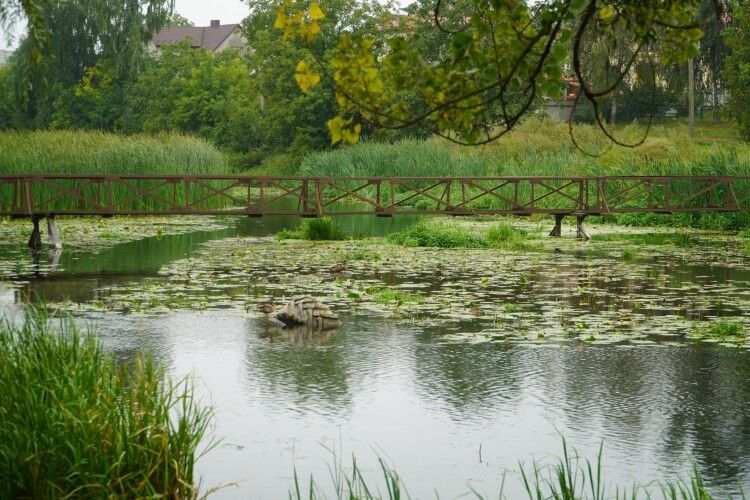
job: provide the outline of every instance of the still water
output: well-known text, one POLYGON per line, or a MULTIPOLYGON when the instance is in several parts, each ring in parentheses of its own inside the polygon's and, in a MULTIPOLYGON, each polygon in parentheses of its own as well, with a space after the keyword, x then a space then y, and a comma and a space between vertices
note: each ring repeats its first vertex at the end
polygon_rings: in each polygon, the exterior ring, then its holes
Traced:
MULTIPOLYGON (((413 498, 455 498, 473 489, 490 497, 497 495, 503 470, 518 471, 518 462, 552 462, 561 452, 561 434, 585 457, 594 458, 602 441, 607 481, 627 484, 683 476, 695 462, 716 491, 750 490, 750 350, 684 342, 650 345, 525 345, 447 341, 442 326, 418 326, 384 320, 376 315, 343 313, 343 327, 333 333, 312 335, 281 331, 262 318, 251 317, 235 309, 176 312, 141 316, 107 312, 87 312, 84 320, 96 323, 107 348, 124 359, 141 349, 151 350, 177 377, 194 374, 199 397, 216 408, 214 435, 222 441, 197 463, 204 489, 227 484, 215 498, 286 498, 295 470, 305 483, 312 474, 323 488, 329 484, 329 468, 337 459, 347 465, 354 454, 365 473, 377 477, 379 456, 397 470, 413 498)), ((152 279, 162 266, 193 254, 207 241, 239 235, 264 235, 298 223, 295 219, 246 220, 231 229, 132 242, 95 254, 64 250, 57 269, 19 275, 0 283, 0 310, 10 314, 31 296, 54 301, 63 296, 75 302, 93 302, 107 285, 152 279)), ((412 221, 395 218, 391 220, 348 219, 341 222, 346 230, 388 232, 412 221)), ((32 257, 23 249, 6 247, 0 251, 31 262, 32 257)), ((505 491, 510 499, 520 495, 517 481, 509 477, 505 491)), ((694 271, 709 281, 715 269, 694 271)))

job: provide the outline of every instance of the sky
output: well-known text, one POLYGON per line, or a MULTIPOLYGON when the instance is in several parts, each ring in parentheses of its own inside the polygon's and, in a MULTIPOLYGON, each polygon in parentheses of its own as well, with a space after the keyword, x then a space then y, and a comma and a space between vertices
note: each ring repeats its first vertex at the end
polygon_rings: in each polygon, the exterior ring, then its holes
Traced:
MULTIPOLYGON (((195 23, 196 26, 206 26, 210 24, 210 20, 215 19, 219 19, 223 24, 238 23, 249 14, 249 9, 248 4, 240 0, 176 0, 175 10, 188 19, 195 23)), ((23 33, 23 27, 20 23, 12 27, 10 35, 3 33, 0 36, 0 49, 14 49, 17 45, 19 36, 23 33)))

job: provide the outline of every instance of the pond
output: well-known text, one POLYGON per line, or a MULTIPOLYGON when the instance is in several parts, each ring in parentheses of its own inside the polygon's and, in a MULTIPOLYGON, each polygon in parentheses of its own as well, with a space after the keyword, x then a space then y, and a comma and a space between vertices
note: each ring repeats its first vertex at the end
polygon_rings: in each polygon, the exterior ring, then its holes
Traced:
MULTIPOLYGON (((34 256, 18 242, 0 244, 0 311, 13 315, 26 301, 42 299, 97 325, 106 347, 124 359, 148 348, 177 377, 194 373, 198 395, 216 408, 214 435, 222 441, 197 463, 204 490, 222 485, 215 498, 281 498, 291 489, 295 470, 305 484, 311 475, 323 486, 330 484, 329 469, 337 460, 348 465, 354 455, 365 474, 379 477, 379 456, 397 471, 413 498, 454 498, 473 490, 496 497, 504 470, 516 474, 520 462, 552 463, 561 452, 561 435, 585 457, 594 459, 601 443, 607 482, 626 484, 686 476, 694 462, 715 492, 750 491, 750 350, 746 341, 702 342, 689 338, 692 324, 723 316, 747 325, 750 288, 749 260, 730 238, 699 235, 700 245, 653 244, 637 234, 627 236, 638 254, 623 257, 624 240, 601 238, 585 245, 570 238, 545 242, 533 252, 401 248, 370 240, 329 243, 278 242, 262 237, 299 223, 293 218, 241 219, 222 228, 131 241, 95 251, 67 248, 59 255, 34 256), (341 314, 343 327, 325 334, 282 329, 256 310, 260 302, 316 292, 341 314), (324 270, 345 257, 347 271, 333 277, 324 270)), ((346 233, 385 234, 413 223, 410 219, 349 218, 340 221, 346 233)), ((505 491, 510 499, 520 495, 519 482, 508 480, 505 491)))

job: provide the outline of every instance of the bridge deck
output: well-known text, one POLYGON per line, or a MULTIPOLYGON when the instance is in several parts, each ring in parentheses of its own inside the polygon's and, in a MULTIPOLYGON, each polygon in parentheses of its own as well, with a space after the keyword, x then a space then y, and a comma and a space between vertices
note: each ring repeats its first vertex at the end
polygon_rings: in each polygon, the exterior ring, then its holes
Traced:
POLYGON ((750 211, 750 176, 617 176, 595 177, 316 177, 157 175, 82 175, 0 175, 0 216, 23 217, 57 215, 243 215, 247 216, 286 215, 313 217, 328 215, 369 215, 383 216, 425 214, 469 215, 482 214, 530 215, 535 214, 600 215, 633 212, 671 213, 676 212, 725 212, 750 211))

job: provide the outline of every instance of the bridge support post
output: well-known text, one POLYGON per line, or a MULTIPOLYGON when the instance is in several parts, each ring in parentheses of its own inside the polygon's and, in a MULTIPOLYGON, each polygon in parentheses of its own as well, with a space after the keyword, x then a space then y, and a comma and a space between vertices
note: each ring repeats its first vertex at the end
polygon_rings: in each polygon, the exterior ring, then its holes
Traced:
POLYGON ((42 245, 41 235, 39 227, 39 224, 41 217, 37 215, 32 215, 33 230, 28 242, 29 247, 34 250, 39 250, 42 245))
POLYGON ((584 240, 591 240, 590 236, 586 232, 584 226, 585 215, 577 215, 577 238, 584 240))
POLYGON ((53 215, 47 217, 47 232, 49 239, 49 244, 51 248, 58 249, 62 249, 62 241, 60 237, 59 230, 56 224, 55 219, 53 215))
POLYGON ((554 214, 555 220, 555 224, 552 230, 549 235, 551 237, 562 237, 562 222, 565 215, 563 214, 554 214))

